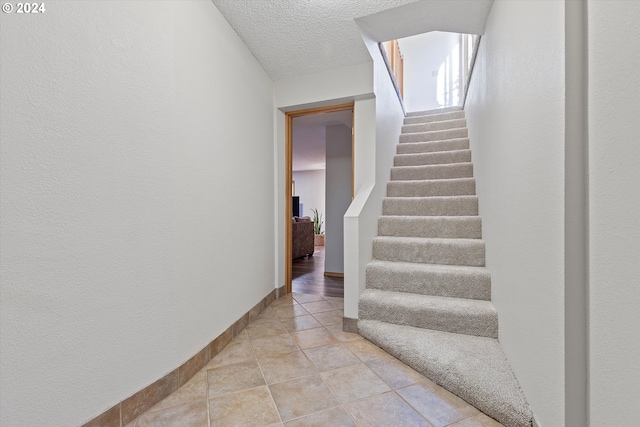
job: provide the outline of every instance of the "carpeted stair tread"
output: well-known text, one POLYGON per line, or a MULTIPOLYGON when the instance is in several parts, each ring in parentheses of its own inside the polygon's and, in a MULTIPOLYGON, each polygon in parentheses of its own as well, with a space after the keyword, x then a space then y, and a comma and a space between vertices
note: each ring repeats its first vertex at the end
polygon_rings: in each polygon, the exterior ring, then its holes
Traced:
POLYGON ((451 151, 446 151, 426 153, 398 154, 394 156, 394 166, 409 166, 430 165, 441 164, 460 163, 471 162, 471 150, 453 150, 451 151))
POLYGON ((475 195, 476 186, 475 185, 475 179, 471 178, 461 178, 457 179, 425 180, 390 181, 387 185, 387 197, 418 197, 441 196, 475 195))
POLYGON ((473 164, 469 162, 446 164, 434 165, 402 166, 391 167, 390 175, 391 180, 416 180, 439 179, 451 179, 458 178, 473 177, 473 164))
POLYGON ((373 260, 366 266, 366 283, 367 289, 377 289, 389 291, 469 299, 490 300, 491 294, 491 277, 489 271, 483 267, 459 266, 400 262, 373 260))
POLYGON ((494 338, 498 338, 498 322, 496 310, 491 301, 456 298, 370 289, 366 289, 361 295, 359 301, 359 318, 365 320, 376 320, 384 322, 455 333, 494 338))
POLYGON ((378 236, 373 239, 373 259, 380 260, 433 264, 464 265, 481 267, 485 265, 485 245, 483 241, 478 239, 452 239, 430 238, 385 236, 378 236))
POLYGON ((408 133, 427 132, 431 131, 451 129, 460 128, 464 128, 467 126, 466 119, 462 118, 457 119, 435 121, 424 123, 404 125, 403 124, 401 132, 404 134, 408 133))
POLYGON ((440 108, 435 109, 419 111, 411 112, 406 113, 406 117, 426 116, 433 115, 437 115, 454 112, 458 112, 464 114, 464 112, 460 106, 456 106, 452 107, 440 108))
POLYGON ((478 215, 478 201, 477 196, 435 196, 431 197, 414 197, 410 198, 402 197, 389 197, 383 198, 383 215, 418 216, 471 216, 478 215))
POLYGON ((378 236, 416 237, 447 238, 457 238, 480 239, 482 222, 480 216, 408 216, 384 215, 378 219, 378 236))
POLYGON ((489 338, 444 332, 393 324, 372 320, 358 320, 358 331, 364 337, 436 383, 455 394, 489 416, 509 427, 530 427, 532 422, 532 414, 521 389, 497 340, 489 338))
POLYGON ((410 143, 397 144, 397 154, 407 154, 424 153, 444 151, 466 150, 469 149, 469 138, 457 138, 451 139, 437 141, 410 143))
POLYGON ((468 138, 468 131, 466 127, 461 128, 458 128, 423 132, 409 133, 404 133, 400 135, 399 140, 400 143, 423 142, 434 141, 458 138, 468 138))

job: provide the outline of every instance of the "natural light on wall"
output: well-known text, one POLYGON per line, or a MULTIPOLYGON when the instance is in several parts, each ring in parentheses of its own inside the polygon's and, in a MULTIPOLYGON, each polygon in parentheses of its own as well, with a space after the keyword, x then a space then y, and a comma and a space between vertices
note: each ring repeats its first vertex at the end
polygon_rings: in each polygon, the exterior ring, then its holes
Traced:
POLYGON ((461 86, 460 47, 460 43, 455 45, 450 54, 440 66, 437 75, 437 100, 440 107, 456 106, 461 104, 460 96, 461 86))
POLYGON ((457 33, 431 32, 397 40, 404 64, 404 74, 402 78, 404 85, 403 99, 406 111, 419 111, 463 105, 465 90, 470 65, 477 36, 457 33))

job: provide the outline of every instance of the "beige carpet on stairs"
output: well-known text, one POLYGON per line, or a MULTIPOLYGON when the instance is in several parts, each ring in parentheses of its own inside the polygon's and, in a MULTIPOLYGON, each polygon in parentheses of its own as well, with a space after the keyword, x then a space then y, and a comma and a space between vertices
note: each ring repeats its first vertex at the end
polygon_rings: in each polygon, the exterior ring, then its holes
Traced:
POLYGON ((523 393, 498 342, 498 314, 490 300, 491 273, 485 268, 485 246, 481 236, 481 227, 464 110, 448 109, 408 114, 402 130, 378 226, 378 235, 373 242, 373 260, 367 267, 366 275, 367 287, 359 299, 359 333, 438 384, 449 390, 508 427, 529 427, 532 423, 532 415, 523 393))

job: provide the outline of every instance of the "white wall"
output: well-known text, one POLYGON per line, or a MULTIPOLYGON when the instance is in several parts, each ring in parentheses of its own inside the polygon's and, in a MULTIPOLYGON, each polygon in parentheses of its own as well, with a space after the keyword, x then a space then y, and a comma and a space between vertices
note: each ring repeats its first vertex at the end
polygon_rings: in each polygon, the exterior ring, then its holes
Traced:
POLYGON ((640 387, 640 334, 639 330, 640 320, 640 279, 640 173, 638 168, 640 124, 638 120, 640 101, 638 97, 640 60, 640 26, 640 3, 633 1, 611 1, 603 2, 590 0, 588 4, 589 106, 589 281, 589 360, 590 398, 588 406, 591 426, 637 424, 636 409, 640 387))
POLYGON ((460 77, 460 52, 455 50, 457 45, 460 50, 460 35, 455 33, 439 32, 434 31, 405 38, 399 40, 400 48, 404 58, 403 64, 404 68, 404 99, 406 112, 421 111, 456 105, 461 103, 440 103, 438 97, 438 85, 439 73, 443 83, 445 80, 445 70, 449 71, 448 79, 454 77, 456 73, 460 77), (451 67, 457 63, 457 70, 451 67))
MULTIPOLYGON (((276 272, 276 283, 280 286, 284 286, 284 269, 285 265, 284 252, 285 219, 288 214, 284 213, 285 173, 285 112, 338 104, 355 101, 354 115, 354 138, 356 146, 360 142, 365 147, 363 140, 367 138, 371 131, 375 126, 375 119, 371 110, 364 108, 359 111, 373 96, 373 73, 371 62, 332 70, 316 74, 301 76, 289 79, 282 80, 275 82, 275 105, 277 109, 275 120, 274 149, 276 155, 275 160, 275 186, 276 184, 274 230, 277 250, 275 254, 276 272)), ((356 189, 361 185, 359 167, 356 163, 355 172, 355 181, 356 189)))
POLYGON ((344 240, 343 217, 352 200, 352 134, 351 129, 343 125, 326 126, 326 182, 325 267, 325 272, 336 273, 344 273, 344 240))
POLYGON ((341 102, 348 102, 358 99, 371 98, 372 92, 373 79, 370 61, 360 64, 334 69, 315 74, 299 76, 275 82, 276 107, 285 112, 298 110, 310 106, 317 107, 331 105, 341 102))
POLYGON ((499 313, 500 341, 541 426, 559 426, 564 424, 564 132, 564 2, 514 1, 495 0, 482 41, 471 83, 466 109, 483 226, 483 236, 486 241, 487 265, 492 275, 492 299, 499 313))
POLYGON ((2 14, 1 21, 1 261, 1 424, 8 426, 77 426, 170 372, 191 357, 273 289, 274 265, 269 257, 253 257, 250 270, 242 256, 250 246, 252 253, 273 252, 273 84, 210 1, 129 2, 48 2, 45 15, 2 14), (260 209, 260 216, 246 205, 248 199, 260 209))
POLYGON ((358 319, 358 298, 366 286, 365 268, 372 258, 372 240, 377 234, 378 217, 382 214, 382 200, 386 193, 386 184, 389 180, 404 115, 377 43, 364 33, 363 39, 373 60, 373 70, 375 99, 356 103, 355 122, 355 197, 344 217, 345 255, 345 318, 358 319))
POLYGON ((325 211, 325 170, 300 171, 294 171, 292 176, 296 187, 296 195, 300 196, 301 210, 301 216, 308 216, 313 218, 313 214, 312 209, 316 209, 324 215, 325 211))

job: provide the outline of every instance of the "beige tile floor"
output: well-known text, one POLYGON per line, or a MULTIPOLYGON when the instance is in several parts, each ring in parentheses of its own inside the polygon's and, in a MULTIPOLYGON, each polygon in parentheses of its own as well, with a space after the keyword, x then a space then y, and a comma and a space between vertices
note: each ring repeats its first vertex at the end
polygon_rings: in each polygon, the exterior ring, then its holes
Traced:
POLYGON ((169 426, 191 427, 230 426, 358 426, 362 427, 417 426, 495 427, 501 425, 454 395, 436 385, 358 335, 342 332, 343 298, 301 294, 292 294, 277 300, 269 307, 185 385, 132 422, 126 427, 169 426))

